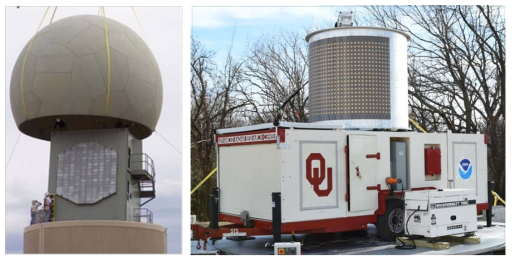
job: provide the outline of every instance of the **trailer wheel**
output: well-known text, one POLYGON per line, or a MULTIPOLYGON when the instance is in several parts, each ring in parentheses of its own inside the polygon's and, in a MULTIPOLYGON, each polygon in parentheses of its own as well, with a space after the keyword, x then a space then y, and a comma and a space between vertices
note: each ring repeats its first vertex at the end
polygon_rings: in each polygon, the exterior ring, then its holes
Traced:
POLYGON ((378 234, 383 240, 390 241, 395 241, 396 237, 402 236, 404 233, 404 201, 397 199, 391 199, 386 201, 386 213, 383 215, 379 215, 378 217, 376 226, 378 234))

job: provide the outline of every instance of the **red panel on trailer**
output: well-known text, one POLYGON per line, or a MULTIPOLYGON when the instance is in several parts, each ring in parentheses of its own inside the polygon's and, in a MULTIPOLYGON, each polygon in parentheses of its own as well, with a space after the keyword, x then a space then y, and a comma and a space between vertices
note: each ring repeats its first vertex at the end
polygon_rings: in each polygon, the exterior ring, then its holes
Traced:
POLYGON ((477 211, 488 210, 490 209, 489 204, 487 203, 480 203, 476 205, 477 211))
POLYGON ((441 175, 441 153, 440 148, 425 148, 424 156, 425 160, 425 175, 441 175))
MULTIPOLYGON (((376 215, 366 215, 368 216, 349 217, 332 219, 316 220, 296 222, 286 223, 282 223, 281 229, 282 233, 288 233, 294 231, 298 233, 317 233, 340 232, 360 230, 366 228, 368 223, 374 223, 378 220, 376 215)), ((256 220, 255 218, 253 228, 245 228, 249 231, 247 235, 260 235, 264 231, 269 231, 270 235, 272 232, 272 221, 256 220), (256 229, 259 234, 252 234, 252 229, 256 229)), ((219 220, 232 223, 239 225, 243 225, 240 217, 224 214, 219 214, 219 220)))

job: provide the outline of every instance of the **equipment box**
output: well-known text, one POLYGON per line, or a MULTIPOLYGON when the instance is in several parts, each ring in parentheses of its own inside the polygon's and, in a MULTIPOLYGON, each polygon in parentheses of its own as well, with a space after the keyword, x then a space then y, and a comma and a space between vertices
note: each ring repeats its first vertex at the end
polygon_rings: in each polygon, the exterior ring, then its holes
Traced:
POLYGON ((474 190, 464 189, 447 189, 445 190, 434 190, 412 191, 406 192, 405 197, 406 210, 405 211, 406 225, 410 235, 420 235, 428 238, 432 238, 463 233, 474 233, 477 229, 476 198, 476 194, 474 190))

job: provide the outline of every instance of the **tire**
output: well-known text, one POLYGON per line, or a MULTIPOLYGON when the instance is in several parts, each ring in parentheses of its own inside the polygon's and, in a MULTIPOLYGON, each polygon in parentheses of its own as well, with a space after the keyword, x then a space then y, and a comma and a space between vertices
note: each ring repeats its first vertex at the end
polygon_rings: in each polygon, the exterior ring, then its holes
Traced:
POLYGON ((397 199, 390 199, 386 201, 386 211, 384 215, 379 215, 378 217, 376 226, 378 234, 383 240, 388 241, 395 241, 397 237, 404 235, 404 201, 397 199))

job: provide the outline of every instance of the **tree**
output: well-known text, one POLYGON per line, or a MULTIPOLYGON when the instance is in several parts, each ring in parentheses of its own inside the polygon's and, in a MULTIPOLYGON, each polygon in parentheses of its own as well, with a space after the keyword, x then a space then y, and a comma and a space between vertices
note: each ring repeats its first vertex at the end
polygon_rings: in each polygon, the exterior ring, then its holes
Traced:
MULTIPOLYGON (((190 81, 191 89, 191 168, 191 181, 193 186, 197 184, 207 176, 216 166, 216 161, 213 143, 213 136, 216 129, 231 127, 237 125, 239 120, 238 111, 246 106, 247 102, 238 98, 238 85, 242 82, 241 62, 234 60, 229 50, 221 70, 214 62, 215 53, 206 49, 197 39, 192 38, 191 47, 190 67, 191 75, 190 81)), ((197 191, 191 198, 191 212, 197 214, 199 220, 207 220, 208 197, 215 179, 210 179, 201 190, 197 191)))
POLYGON ((295 32, 281 32, 280 34, 274 35, 263 35, 253 42, 249 43, 245 54, 244 73, 246 86, 242 89, 242 93, 249 104, 249 111, 256 114, 253 124, 260 123, 273 122, 276 118, 278 109, 286 100, 291 95, 297 90, 301 89, 298 94, 291 100, 285 108, 282 114, 282 120, 293 122, 308 122, 307 104, 308 87, 307 89, 308 76, 307 44, 299 33, 295 32))
POLYGON ((495 180, 495 190, 504 196, 505 142, 505 34, 504 7, 480 6, 365 6, 371 15, 370 24, 404 31, 411 36, 408 65, 410 105, 411 114, 431 130, 443 130, 442 126, 453 132, 475 133, 481 131, 490 135, 488 154, 489 177, 495 180))

